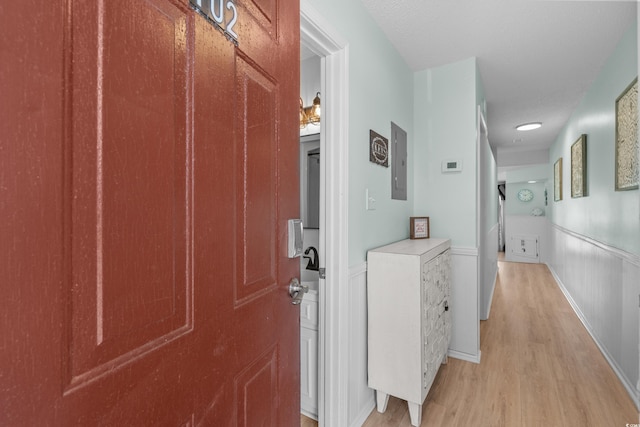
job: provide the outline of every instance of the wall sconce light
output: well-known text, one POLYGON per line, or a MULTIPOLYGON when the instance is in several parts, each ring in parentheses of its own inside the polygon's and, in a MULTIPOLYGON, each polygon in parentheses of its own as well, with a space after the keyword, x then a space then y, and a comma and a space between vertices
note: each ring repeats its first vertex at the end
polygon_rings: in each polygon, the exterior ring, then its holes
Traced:
POLYGON ((316 97, 314 98, 312 106, 304 107, 302 98, 300 98, 300 128, 304 129, 308 124, 319 125, 321 116, 321 109, 320 92, 317 92, 316 97))

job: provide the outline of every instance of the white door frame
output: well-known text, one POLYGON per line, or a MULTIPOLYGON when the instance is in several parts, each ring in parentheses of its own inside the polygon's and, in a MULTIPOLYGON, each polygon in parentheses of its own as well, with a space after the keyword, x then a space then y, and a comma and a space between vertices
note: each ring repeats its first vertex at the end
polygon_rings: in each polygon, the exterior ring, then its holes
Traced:
POLYGON ((320 280, 319 293, 318 393, 319 398, 318 407, 319 427, 328 426, 348 425, 348 338, 346 329, 348 310, 346 304, 348 300, 348 137, 349 130, 348 81, 348 45, 308 0, 300 0, 300 21, 301 43, 321 58, 321 69, 322 115, 320 137, 320 144, 322 156, 321 173, 321 198, 320 205, 325 207, 320 211, 320 267, 326 268, 326 279, 320 280))

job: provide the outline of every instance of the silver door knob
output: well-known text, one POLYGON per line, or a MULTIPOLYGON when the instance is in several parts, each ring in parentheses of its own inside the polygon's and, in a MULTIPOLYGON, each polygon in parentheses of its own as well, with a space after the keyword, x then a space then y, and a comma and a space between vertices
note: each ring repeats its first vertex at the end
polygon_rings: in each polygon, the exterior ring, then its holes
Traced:
POLYGON ((293 300, 292 303, 293 305, 297 305, 301 303, 304 293, 308 293, 308 286, 304 284, 301 284, 297 278, 293 278, 289 285, 289 293, 293 300))

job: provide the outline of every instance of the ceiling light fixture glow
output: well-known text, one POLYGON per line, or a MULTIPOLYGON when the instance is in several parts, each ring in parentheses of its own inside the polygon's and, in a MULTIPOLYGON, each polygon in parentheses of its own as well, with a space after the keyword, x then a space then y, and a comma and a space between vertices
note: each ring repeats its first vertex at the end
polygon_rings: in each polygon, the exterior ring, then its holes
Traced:
POLYGON ((522 124, 516 127, 516 130, 521 131, 527 131, 537 129, 541 127, 543 123, 537 122, 531 122, 533 123, 528 123, 522 124))

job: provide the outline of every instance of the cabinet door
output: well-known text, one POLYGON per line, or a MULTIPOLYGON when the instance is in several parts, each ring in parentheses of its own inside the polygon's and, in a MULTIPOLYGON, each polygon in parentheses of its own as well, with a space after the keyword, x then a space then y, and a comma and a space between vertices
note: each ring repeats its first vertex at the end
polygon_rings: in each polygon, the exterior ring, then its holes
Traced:
POLYGON ((511 236, 509 248, 512 255, 513 256, 530 260, 529 262, 538 262, 538 236, 534 235, 516 235, 518 236, 511 236))

